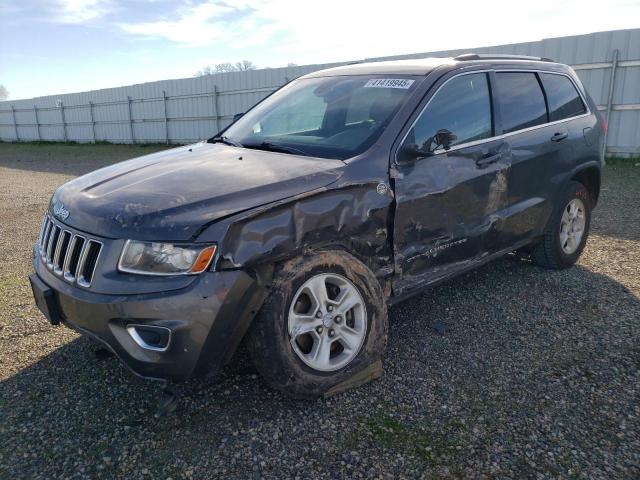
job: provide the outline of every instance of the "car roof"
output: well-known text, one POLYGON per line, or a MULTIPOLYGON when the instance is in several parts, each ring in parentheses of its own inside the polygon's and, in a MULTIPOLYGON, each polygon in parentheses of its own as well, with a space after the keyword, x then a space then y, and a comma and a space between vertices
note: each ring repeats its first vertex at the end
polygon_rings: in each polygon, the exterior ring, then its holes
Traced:
POLYGON ((469 54, 453 58, 449 57, 444 58, 434 57, 402 60, 358 62, 309 73, 301 78, 308 78, 332 76, 355 75, 395 74, 404 75, 426 75, 437 68, 442 67, 448 67, 481 65, 493 65, 521 67, 538 67, 545 70, 555 70, 559 67, 567 67, 549 60, 533 57, 504 56, 496 55, 481 55, 469 54))

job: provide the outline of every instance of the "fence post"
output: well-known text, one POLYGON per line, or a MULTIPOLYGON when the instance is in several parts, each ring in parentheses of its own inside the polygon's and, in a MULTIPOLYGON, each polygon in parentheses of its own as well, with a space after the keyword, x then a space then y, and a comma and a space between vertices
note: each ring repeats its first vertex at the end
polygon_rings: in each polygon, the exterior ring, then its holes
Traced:
POLYGON ((136 143, 134 135, 132 112, 131 105, 132 101, 130 96, 127 97, 128 101, 128 105, 129 123, 131 140, 132 144, 136 143))
POLYGON ((169 144, 168 122, 167 109, 167 98, 166 93, 163 89, 163 104, 164 118, 165 144, 169 144))
POLYGON ((11 105, 12 116, 13 120, 14 132, 15 132, 16 142, 18 142, 20 141, 17 124, 15 113, 14 105, 11 105))
POLYGON ((68 141, 67 133, 66 122, 64 111, 64 105, 62 101, 60 103, 60 110, 63 128, 63 134, 64 142, 68 141))
POLYGON ((35 105, 34 104, 33 108, 35 120, 37 131, 37 135, 38 141, 41 141, 41 137, 40 126, 39 122, 37 106, 35 105))
POLYGON ((220 131, 220 122, 219 107, 219 103, 218 98, 219 94, 217 85, 214 85, 214 101, 215 115, 216 133, 217 135, 220 131))
POLYGON ((89 103, 89 108, 90 118, 92 129, 92 134, 93 142, 95 145, 96 141, 96 137, 95 124, 93 109, 93 104, 90 100, 89 103))
POLYGON ((614 95, 615 79, 618 62, 618 49, 613 50, 612 66, 610 78, 610 82, 607 103, 606 116, 608 127, 604 135, 603 144, 603 150, 602 155, 603 161, 607 162, 605 157, 607 148, 608 133, 611 127, 611 116, 613 97, 614 95))

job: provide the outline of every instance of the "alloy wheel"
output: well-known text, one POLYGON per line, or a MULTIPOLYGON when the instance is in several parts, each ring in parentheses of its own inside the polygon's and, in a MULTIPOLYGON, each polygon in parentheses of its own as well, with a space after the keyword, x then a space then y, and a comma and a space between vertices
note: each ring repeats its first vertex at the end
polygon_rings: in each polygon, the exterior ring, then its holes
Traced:
POLYGON ((566 205, 562 215, 559 235, 561 248, 567 254, 571 255, 577 250, 583 237, 586 224, 585 207, 583 201, 575 197, 566 205))
POLYGON ((330 273, 316 275, 307 280, 298 290, 292 300, 288 318, 288 329, 291 346, 299 358, 308 366, 319 371, 334 371, 345 367, 356 357, 364 342, 367 330, 367 317, 365 304, 362 295, 351 281, 340 275, 330 273))

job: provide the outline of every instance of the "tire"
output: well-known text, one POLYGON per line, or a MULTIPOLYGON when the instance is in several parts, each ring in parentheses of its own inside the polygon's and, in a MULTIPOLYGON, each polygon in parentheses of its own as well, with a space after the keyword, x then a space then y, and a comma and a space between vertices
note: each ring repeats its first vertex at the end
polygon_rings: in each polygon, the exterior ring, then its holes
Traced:
POLYGON ((589 232, 592 206, 590 196, 585 186, 578 182, 571 181, 564 189, 545 229, 542 240, 534 249, 532 256, 535 262, 542 267, 559 270, 567 268, 575 264, 585 247, 589 232), (574 219, 572 224, 575 229, 582 229, 578 241, 573 234, 574 241, 570 244, 566 234, 566 225, 563 225, 565 216, 571 216, 570 211, 573 205, 582 208, 583 219, 578 218, 574 219))
POLYGON ((343 251, 317 251, 288 261, 276 267, 270 293, 248 333, 247 348, 254 365, 270 386, 296 398, 309 398, 318 397, 381 358, 386 347, 388 324, 386 303, 380 284, 371 271, 353 256, 343 251), (344 313, 340 305, 346 308, 351 301, 360 302, 344 313), (317 300, 322 294, 320 285, 325 285, 326 301, 317 300), (329 305, 344 298, 343 304, 337 305, 329 312, 329 305), (319 304, 324 304, 320 316, 316 316, 319 304), (328 338, 333 329, 334 335, 328 338))

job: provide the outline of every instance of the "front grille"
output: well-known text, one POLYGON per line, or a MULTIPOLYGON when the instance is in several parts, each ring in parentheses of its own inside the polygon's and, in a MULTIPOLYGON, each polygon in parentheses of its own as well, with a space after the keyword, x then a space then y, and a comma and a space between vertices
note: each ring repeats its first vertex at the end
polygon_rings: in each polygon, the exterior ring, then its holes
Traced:
POLYGON ((90 286, 94 275, 103 244, 99 241, 82 236, 67 229, 62 225, 53 220, 49 215, 45 215, 41 229, 40 237, 38 243, 40 254, 43 262, 49 270, 69 283, 76 283, 85 288, 90 286))

